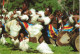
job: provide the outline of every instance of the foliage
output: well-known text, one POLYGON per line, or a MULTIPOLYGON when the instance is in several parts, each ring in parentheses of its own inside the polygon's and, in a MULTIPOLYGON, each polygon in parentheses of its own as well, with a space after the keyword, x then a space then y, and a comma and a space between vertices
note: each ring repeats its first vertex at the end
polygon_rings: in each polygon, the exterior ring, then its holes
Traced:
MULTIPOLYGON (((31 0, 33 1, 29 0, 28 2, 29 4, 29 8, 35 8, 37 10, 44 10, 46 6, 47 8, 48 6, 52 7, 53 11, 53 13, 56 9, 61 10, 60 4, 59 6, 57 0, 31 0), (31 3, 30 2, 30 1, 34 3, 34 5, 31 3)), ((11 10, 13 10, 18 7, 22 7, 22 2, 24 2, 24 0, 14 0, 14 2, 9 2, 9 4, 5 4, 5 7, 8 8, 9 12, 11 10)))
POLYGON ((73 1, 74 3, 74 10, 77 10, 75 9, 79 10, 79 0, 62 0, 62 5, 65 5, 65 8, 68 10, 66 11, 73 10, 73 1))
POLYGON ((52 7, 53 11, 54 12, 57 8, 57 10, 61 10, 61 8, 57 1, 58 0, 41 0, 35 1, 37 0, 34 1, 35 5, 33 6, 34 5, 30 5, 30 8, 34 7, 35 9, 39 10, 43 10, 47 7, 49 6, 52 7))
MULTIPOLYGON (((5 8, 8 8, 8 9, 10 11, 10 10, 14 10, 15 8, 22 7, 22 2, 24 2, 24 1, 27 2, 29 4, 29 10, 30 8, 35 8, 36 10, 44 10, 45 8, 49 6, 52 7, 54 13, 55 10, 63 10, 62 7, 64 8, 65 7, 65 8, 68 12, 69 10, 73 10, 73 0, 62 0, 61 5, 60 4, 58 4, 58 0, 9 0, 8 4, 5 4, 5 8), (62 5, 62 6, 61 6, 62 5)), ((79 10, 79 0, 74 0, 75 1, 74 8, 75 8, 75 11, 77 9, 79 10)))
POLYGON ((6 8, 10 11, 15 9, 19 7, 22 7, 22 4, 23 0, 11 0, 7 3, 9 4, 5 4, 5 8, 6 8))

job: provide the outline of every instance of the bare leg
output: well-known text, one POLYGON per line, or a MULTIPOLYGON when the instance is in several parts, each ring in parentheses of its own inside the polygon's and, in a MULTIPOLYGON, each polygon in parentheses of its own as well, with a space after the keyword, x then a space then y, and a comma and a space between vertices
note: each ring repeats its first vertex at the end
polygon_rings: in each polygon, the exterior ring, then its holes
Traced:
POLYGON ((42 43, 44 39, 42 35, 38 40, 40 42, 38 43, 42 43))

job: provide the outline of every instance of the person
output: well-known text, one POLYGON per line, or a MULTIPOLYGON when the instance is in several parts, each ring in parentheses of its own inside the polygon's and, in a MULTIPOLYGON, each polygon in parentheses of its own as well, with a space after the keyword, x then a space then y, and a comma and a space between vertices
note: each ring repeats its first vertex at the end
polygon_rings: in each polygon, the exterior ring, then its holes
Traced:
POLYGON ((78 27, 79 21, 80 23, 79 16, 75 11, 73 14, 74 15, 70 15, 69 20, 70 24, 74 26, 76 24, 78 27))
POLYGON ((62 25, 62 20, 63 14, 60 10, 56 10, 54 13, 55 17, 57 21, 57 29, 59 29, 62 25))
POLYGON ((66 31, 71 32, 74 28, 72 25, 71 26, 68 20, 68 16, 63 16, 62 21, 63 22, 62 31, 66 31))
POLYGON ((50 7, 46 8, 45 9, 44 16, 45 14, 45 21, 44 19, 42 20, 38 19, 39 22, 41 22, 44 28, 43 30, 42 28, 42 35, 39 40, 40 44, 43 40, 44 39, 46 43, 50 44, 50 41, 47 33, 46 26, 50 24, 50 23, 53 18, 52 12, 52 8, 50 7), (51 20, 49 21, 48 22, 48 23, 46 21, 46 19, 51 20), (46 18, 47 16, 49 18, 46 18), (45 23, 46 23, 47 23, 46 25, 45 23))
POLYGON ((23 25, 19 22, 21 26, 21 30, 20 30, 18 38, 20 42, 21 41, 24 39, 27 39, 29 34, 28 31, 27 32, 23 25))
POLYGON ((45 16, 50 16, 52 13, 52 8, 50 7, 46 8, 45 9, 45 16))
POLYGON ((28 11, 28 6, 24 1, 22 8, 23 11, 21 12, 24 13, 27 9, 28 11))

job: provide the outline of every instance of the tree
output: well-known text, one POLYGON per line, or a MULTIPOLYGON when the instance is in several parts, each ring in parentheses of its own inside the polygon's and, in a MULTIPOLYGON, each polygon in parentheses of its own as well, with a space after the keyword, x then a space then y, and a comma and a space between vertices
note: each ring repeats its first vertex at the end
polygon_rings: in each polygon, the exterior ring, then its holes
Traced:
POLYGON ((61 6, 59 5, 57 0, 34 0, 33 3, 34 1, 35 5, 31 5, 30 3, 30 8, 35 8, 37 10, 43 10, 47 7, 49 6, 52 7, 54 13, 55 10, 61 10, 61 6))
POLYGON ((15 2, 11 2, 14 0, 11 1, 10 2, 9 4, 5 4, 6 9, 8 5, 8 10, 11 11, 9 10, 13 10, 18 7, 22 7, 22 2, 26 2, 29 3, 29 10, 31 8, 35 8, 37 10, 43 10, 47 7, 49 6, 52 7, 54 13, 55 10, 61 10, 61 8, 57 1, 58 0, 15 0, 13 1, 15 2))
POLYGON ((62 0, 62 5, 66 5, 65 6, 68 11, 71 10, 73 10, 73 7, 74 7, 74 10, 76 10, 76 9, 79 10, 79 0, 62 0), (73 6, 73 5, 74 5, 74 6, 73 6))
POLYGON ((6 8, 10 11, 15 9, 19 7, 22 7, 22 2, 24 2, 24 0, 9 0, 7 4, 5 4, 5 8, 6 8))

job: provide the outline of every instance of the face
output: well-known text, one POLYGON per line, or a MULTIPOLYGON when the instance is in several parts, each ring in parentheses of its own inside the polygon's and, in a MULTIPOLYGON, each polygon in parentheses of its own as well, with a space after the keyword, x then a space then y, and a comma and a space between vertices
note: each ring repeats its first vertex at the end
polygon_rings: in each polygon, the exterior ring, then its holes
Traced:
POLYGON ((16 10, 14 10, 13 13, 16 14, 16 10))
POLYGON ((25 10, 27 9, 27 7, 25 3, 24 2, 22 9, 25 10))
POLYGON ((22 34, 21 32, 20 34, 23 39, 24 35, 23 32, 22 34))
POLYGON ((46 8, 45 11, 45 12, 46 17, 49 13, 49 8, 46 8))

